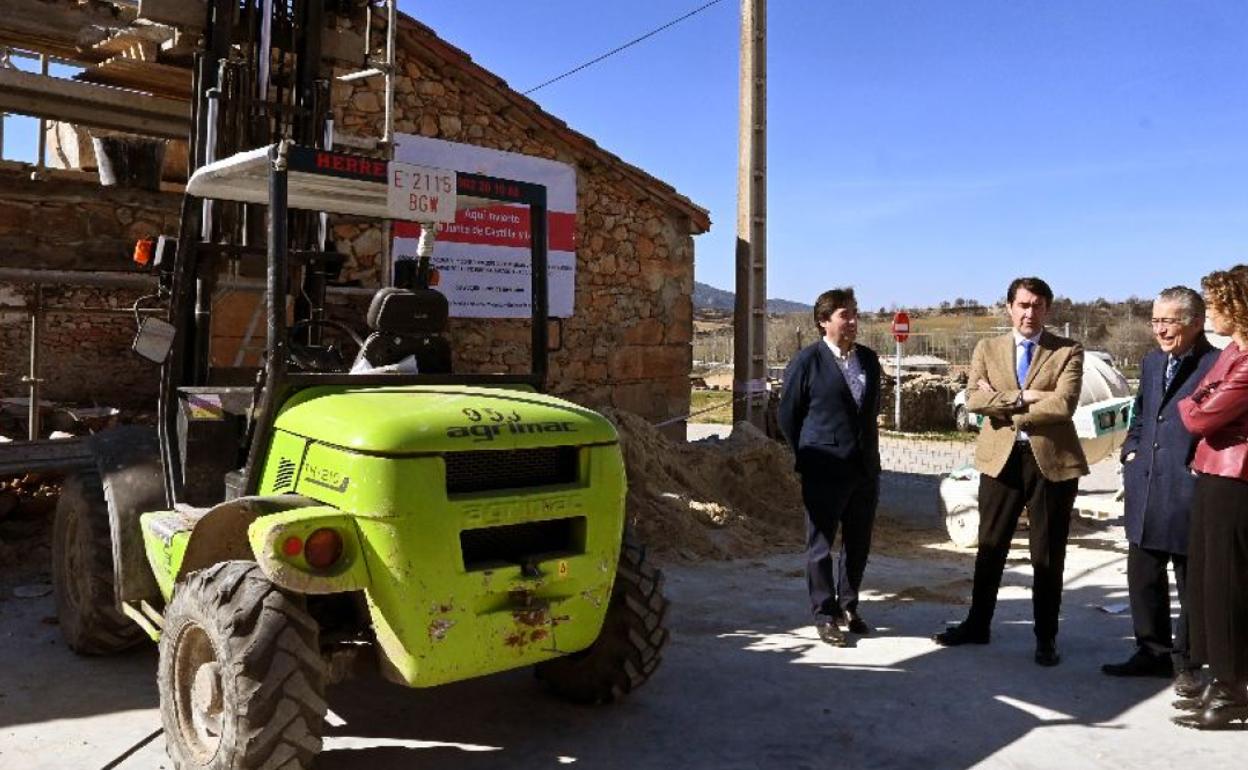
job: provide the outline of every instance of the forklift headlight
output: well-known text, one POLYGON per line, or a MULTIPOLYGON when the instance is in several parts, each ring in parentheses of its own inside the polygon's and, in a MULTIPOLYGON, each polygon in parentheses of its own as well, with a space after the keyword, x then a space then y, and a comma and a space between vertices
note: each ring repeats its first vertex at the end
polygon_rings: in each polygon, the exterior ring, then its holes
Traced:
POLYGON ((337 530, 329 528, 322 528, 314 531, 306 538, 303 549, 306 562, 313 568, 319 570, 327 570, 335 565, 341 557, 343 552, 343 540, 341 535, 337 530))

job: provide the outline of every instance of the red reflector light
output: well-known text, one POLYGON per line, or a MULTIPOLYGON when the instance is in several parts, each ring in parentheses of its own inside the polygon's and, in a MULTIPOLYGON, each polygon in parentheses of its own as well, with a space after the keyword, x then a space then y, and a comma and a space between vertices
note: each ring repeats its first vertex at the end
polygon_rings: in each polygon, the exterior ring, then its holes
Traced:
POLYGON ((283 542, 282 549, 283 553, 289 557, 299 556, 303 549, 303 541, 297 536, 290 536, 283 542))
POLYGON ((340 559, 343 549, 343 543, 341 535, 335 530, 327 528, 323 528, 314 531, 308 536, 304 546, 304 557, 308 564, 315 569, 324 570, 330 568, 340 559))
POLYGON ((142 266, 146 266, 150 264, 153 258, 155 250, 156 242, 156 238, 145 238, 137 241, 133 252, 133 261, 142 266))
POLYGON ((440 272, 435 268, 431 268, 430 272, 429 281, 429 286, 435 286, 439 285, 440 281, 440 272))

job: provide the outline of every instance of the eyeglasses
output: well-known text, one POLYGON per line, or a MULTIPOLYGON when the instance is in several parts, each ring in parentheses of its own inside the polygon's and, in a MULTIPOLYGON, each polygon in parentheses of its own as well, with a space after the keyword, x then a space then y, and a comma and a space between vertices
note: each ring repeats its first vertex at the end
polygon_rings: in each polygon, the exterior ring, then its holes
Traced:
POLYGON ((1150 321, 1151 326, 1157 327, 1160 326, 1170 327, 1181 326, 1185 324, 1184 319, 1170 318, 1152 318, 1150 321))

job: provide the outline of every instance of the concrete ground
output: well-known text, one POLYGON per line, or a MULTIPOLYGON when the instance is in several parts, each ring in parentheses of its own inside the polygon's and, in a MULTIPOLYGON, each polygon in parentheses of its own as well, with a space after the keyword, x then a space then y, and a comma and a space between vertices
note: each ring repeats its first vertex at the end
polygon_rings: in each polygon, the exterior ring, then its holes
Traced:
MULTIPOLYGON (((1029 583, 1023 539, 1012 554, 990 646, 938 649, 928 637, 965 614, 973 554, 950 549, 932 506, 901 507, 888 513, 913 534, 901 546, 884 537, 868 568, 864 614, 877 631, 846 650, 823 646, 808 623, 800 554, 721 563, 665 565, 672 635, 662 666, 651 682, 624 703, 600 708, 575 707, 546 696, 528 670, 422 691, 408 690, 368 677, 332 688, 324 751, 317 768, 512 770, 570 765, 597 768, 778 768, 1124 768, 1180 766, 1214 770, 1246 767, 1248 729, 1204 734, 1170 725, 1172 694, 1165 680, 1115 680, 1099 674, 1100 663, 1124 659, 1131 651, 1121 527, 1082 521, 1072 535, 1059 648, 1064 662, 1052 670, 1034 665, 1029 583)), ((47 571, 21 575, 20 586, 0 572, 0 768, 168 768, 157 706, 154 645, 111 659, 85 659, 70 653, 59 638, 51 596, 39 594, 47 571)))

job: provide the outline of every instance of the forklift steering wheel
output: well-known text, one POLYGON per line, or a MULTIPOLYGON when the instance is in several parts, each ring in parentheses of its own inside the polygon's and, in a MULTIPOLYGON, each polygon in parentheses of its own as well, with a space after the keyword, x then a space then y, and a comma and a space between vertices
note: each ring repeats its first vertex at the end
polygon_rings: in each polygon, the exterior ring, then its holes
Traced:
POLYGON ((331 373, 336 372, 346 372, 349 368, 349 364, 342 354, 342 350, 335 345, 321 346, 312 346, 301 343, 296 340, 297 333, 312 326, 321 326, 336 330, 348 336, 356 347, 357 352, 363 347, 364 341, 352 328, 341 322, 330 319, 304 319, 291 325, 288 331, 288 354, 290 363, 306 371, 331 373))

